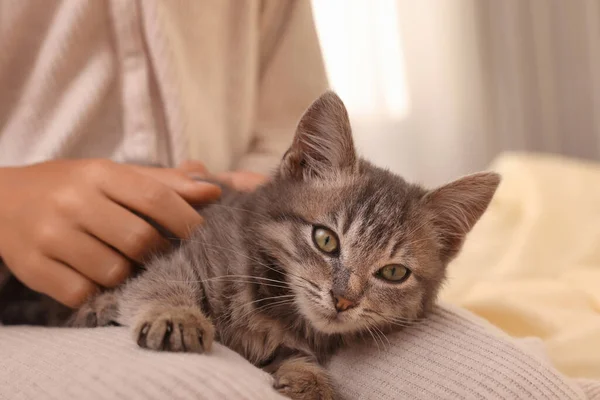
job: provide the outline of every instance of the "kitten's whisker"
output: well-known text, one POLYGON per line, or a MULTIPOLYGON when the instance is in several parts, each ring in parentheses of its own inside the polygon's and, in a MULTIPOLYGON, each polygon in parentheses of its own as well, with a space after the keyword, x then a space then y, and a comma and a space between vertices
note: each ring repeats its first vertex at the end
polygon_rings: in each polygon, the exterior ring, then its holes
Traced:
POLYGON ((416 320, 408 321, 402 321, 386 320, 385 322, 393 326, 400 327, 411 327, 416 325, 422 322, 425 319, 414 319, 416 320))
POLYGON ((311 282, 308 280, 298 275, 291 273, 288 271, 284 271, 278 270, 266 264, 255 258, 241 252, 233 250, 227 247, 211 244, 204 241, 197 240, 193 239, 183 239, 190 242, 199 244, 206 248, 207 246, 223 250, 232 252, 232 253, 245 258, 258 264, 268 269, 281 274, 293 276, 306 281, 311 282))
MULTIPOLYGON (((279 270, 267 264, 263 263, 258 260, 253 259, 249 257, 247 257, 251 260, 255 262, 263 267, 268 269, 274 272, 284 274, 282 275, 297 278, 306 282, 313 285, 318 286, 311 281, 301 276, 296 274, 289 271, 285 271, 279 270)), ((293 285, 298 287, 297 283, 293 285)), ((291 281, 287 283, 292 283, 291 281)))
POLYGON ((365 316, 370 319, 373 323, 373 325, 371 326, 380 338, 382 341, 382 346, 383 344, 383 339, 385 339, 387 341, 388 345, 388 347, 392 345, 391 344, 389 340, 383 331, 376 325, 378 321, 374 318, 369 316, 365 316))
POLYGON ((231 279, 233 280, 223 280, 223 282, 234 283, 256 284, 257 284, 261 286, 271 287, 285 289, 289 289, 289 287, 280 285, 273 284, 262 282, 258 282, 250 280, 237 280, 231 279))
POLYGON ((289 294, 291 295, 285 295, 273 296, 259 299, 249 302, 243 304, 242 306, 245 306, 257 303, 263 301, 265 301, 273 299, 277 299, 293 297, 295 296, 293 295, 289 294))
POLYGON ((291 304, 295 303, 293 298, 290 299, 286 299, 279 301, 278 301, 271 303, 258 307, 251 308, 250 310, 240 316, 236 316, 236 318, 242 319, 251 316, 253 316, 258 313, 263 312, 269 308, 270 307, 272 307, 287 304, 287 303, 291 304))
POLYGON ((278 283, 280 284, 287 285, 287 283, 288 282, 279 280, 257 276, 240 274, 231 274, 227 275, 221 275, 209 278, 204 279, 203 281, 206 280, 210 280, 226 278, 232 277, 237 278, 244 278, 261 280, 278 283))
POLYGON ((423 319, 424 318, 411 318, 396 316, 388 316, 374 310, 368 309, 363 309, 363 314, 365 313, 374 314, 386 320, 390 320, 390 319, 398 321, 411 322, 423 319))
POLYGON ((388 322, 389 325, 393 327, 400 328, 408 328, 414 325, 412 324, 398 323, 388 322))
MULTIPOLYGON (((260 264, 264 267, 268 269, 278 273, 282 273, 287 276, 292 277, 294 277, 300 279, 309 283, 314 284, 314 283, 307 279, 295 274, 288 271, 281 271, 274 268, 270 266, 265 264, 260 264)), ((298 286, 296 283, 295 286, 298 286)))
POLYGON ((251 261, 256 262, 263 265, 260 261, 250 256, 239 251, 236 251, 228 247, 218 245, 209 243, 203 240, 192 239, 192 238, 187 239, 183 239, 170 237, 169 239, 184 241, 199 244, 205 247, 205 251, 207 246, 218 249, 228 251, 234 254, 245 258, 251 261))
POLYGON ((379 343, 376 338, 374 334, 368 325, 365 325, 365 327, 370 334, 374 341, 376 345, 379 352, 381 352, 381 350, 379 346, 379 343))
POLYGON ((363 315, 369 319, 369 315, 364 315, 368 313, 378 315, 383 321, 383 322, 396 327, 401 327, 403 328, 413 326, 423 321, 426 318, 420 317, 422 318, 416 318, 412 319, 404 317, 387 316, 373 310, 363 310, 363 315))
POLYGON ((364 330, 360 330, 358 333, 360 334, 360 338, 362 339, 365 344, 368 344, 367 338, 366 340, 364 333, 365 335, 365 331, 364 330))
POLYGON ((287 285, 287 282, 285 281, 268 278, 264 278, 264 277, 249 275, 237 274, 233 274, 231 275, 221 275, 224 277, 244 277, 249 278, 262 280, 279 283, 287 285))
MULTIPOLYGON (((236 280, 232 280, 230 281, 225 281, 228 282, 233 283, 252 284, 257 282, 247 281, 236 280)), ((176 280, 165 280, 162 282, 175 282, 173 283, 182 282, 200 282, 202 281, 176 280)), ((266 286, 278 288, 284 288, 286 287, 274 285, 262 283, 261 286, 266 286)), ((212 289, 213 288, 209 289, 212 290, 212 289)))
POLYGON ((233 250, 227 247, 212 244, 205 242, 207 241, 202 241, 194 239, 179 239, 195 243, 200 244, 206 247, 206 246, 216 248, 222 250, 229 251, 235 254, 245 258, 275 272, 296 277, 305 281, 310 282, 309 280, 291 272, 278 270, 266 264, 255 258, 241 252, 233 250))
POLYGON ((209 278, 201 280, 164 280, 164 282, 183 282, 181 281, 190 282, 201 283, 213 281, 220 281, 229 282, 236 283, 234 282, 243 283, 254 284, 258 284, 262 286, 276 287, 278 288, 289 289, 289 286, 285 285, 274 284, 260 281, 260 278, 254 277, 250 277, 246 279, 232 279, 228 276, 217 277, 209 278), (259 279, 258 283, 252 279, 259 279))
POLYGON ((255 307, 246 312, 242 315, 236 318, 241 319, 252 316, 259 312, 263 312, 271 306, 275 306, 282 305, 288 303, 293 303, 294 299, 293 300, 294 295, 285 295, 281 296, 275 296, 267 298, 261 299, 246 303, 243 306, 251 305, 261 301, 269 300, 270 299, 285 298, 285 299, 267 304, 259 307, 255 307), (288 297, 292 297, 291 299, 288 297))
POLYGON ((391 344, 385 334, 377 327, 373 326, 375 332, 381 340, 383 348, 387 351, 387 350, 391 345, 391 344), (386 345, 383 340, 387 341, 387 347, 386 345))
POLYGON ((397 318, 391 317, 381 316, 381 318, 387 321, 411 323, 415 321, 414 319, 397 318))
POLYGON ((382 314, 382 318, 384 318, 387 320, 391 320, 397 322, 401 322, 412 323, 420 321, 421 321, 425 318, 406 318, 402 317, 384 316, 382 314))

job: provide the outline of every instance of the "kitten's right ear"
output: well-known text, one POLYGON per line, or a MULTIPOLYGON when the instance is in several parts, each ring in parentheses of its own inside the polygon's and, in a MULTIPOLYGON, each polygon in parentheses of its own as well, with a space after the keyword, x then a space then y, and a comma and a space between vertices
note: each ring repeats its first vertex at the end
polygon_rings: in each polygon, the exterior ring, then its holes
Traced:
POLYGON ((353 142, 349 118, 345 107, 342 101, 334 92, 328 91, 313 103, 307 110, 299 122, 293 143, 284 156, 280 166, 280 176, 288 178, 299 179, 322 178, 343 171, 351 173, 357 166, 357 158, 353 142))

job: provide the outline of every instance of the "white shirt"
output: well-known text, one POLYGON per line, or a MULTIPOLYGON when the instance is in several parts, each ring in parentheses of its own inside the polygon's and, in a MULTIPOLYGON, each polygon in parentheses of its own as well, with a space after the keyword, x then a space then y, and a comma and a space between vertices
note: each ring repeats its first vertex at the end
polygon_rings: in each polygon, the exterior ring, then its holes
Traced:
POLYGON ((99 0, 9 0, 0 2, 0 166, 23 165, 56 158, 106 157, 119 161, 141 161, 172 166, 188 158, 200 160, 215 172, 236 168, 266 172, 277 161, 291 141, 296 122, 306 107, 326 89, 326 78, 308 1, 250 0, 189 1, 153 0, 135 1, 99 0))

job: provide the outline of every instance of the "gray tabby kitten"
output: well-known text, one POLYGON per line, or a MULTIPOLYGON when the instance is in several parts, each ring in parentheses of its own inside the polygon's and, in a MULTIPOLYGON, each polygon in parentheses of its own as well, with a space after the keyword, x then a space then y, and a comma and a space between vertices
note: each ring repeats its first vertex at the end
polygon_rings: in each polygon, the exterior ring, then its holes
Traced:
POLYGON ((429 192, 357 157, 346 109, 335 93, 327 92, 306 111, 299 124, 293 143, 271 181, 253 193, 225 193, 221 203, 202 210, 206 223, 178 249, 149 263, 145 271, 118 290, 103 293, 78 310, 73 322, 74 326, 99 326, 115 321, 132 328, 134 339, 140 347, 161 351, 205 352, 217 340, 273 374, 275 389, 293 399, 335 399, 331 380, 322 364, 338 347, 349 344, 374 330, 389 332, 422 317, 433 305, 448 263, 458 252, 466 235, 486 209, 499 183, 499 176, 491 172, 471 175, 429 192))

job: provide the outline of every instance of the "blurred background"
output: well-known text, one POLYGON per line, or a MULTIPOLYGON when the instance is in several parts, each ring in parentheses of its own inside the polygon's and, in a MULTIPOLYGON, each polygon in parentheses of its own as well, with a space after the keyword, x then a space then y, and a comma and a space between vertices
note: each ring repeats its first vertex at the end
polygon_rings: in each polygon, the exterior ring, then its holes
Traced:
POLYGON ((409 178, 430 185, 441 183, 457 176, 486 168, 499 153, 507 151, 529 151, 554 153, 588 159, 598 159, 600 155, 600 2, 596 0, 452 0, 313 0, 313 9, 331 84, 348 105, 353 123, 357 145, 364 156, 409 178))

